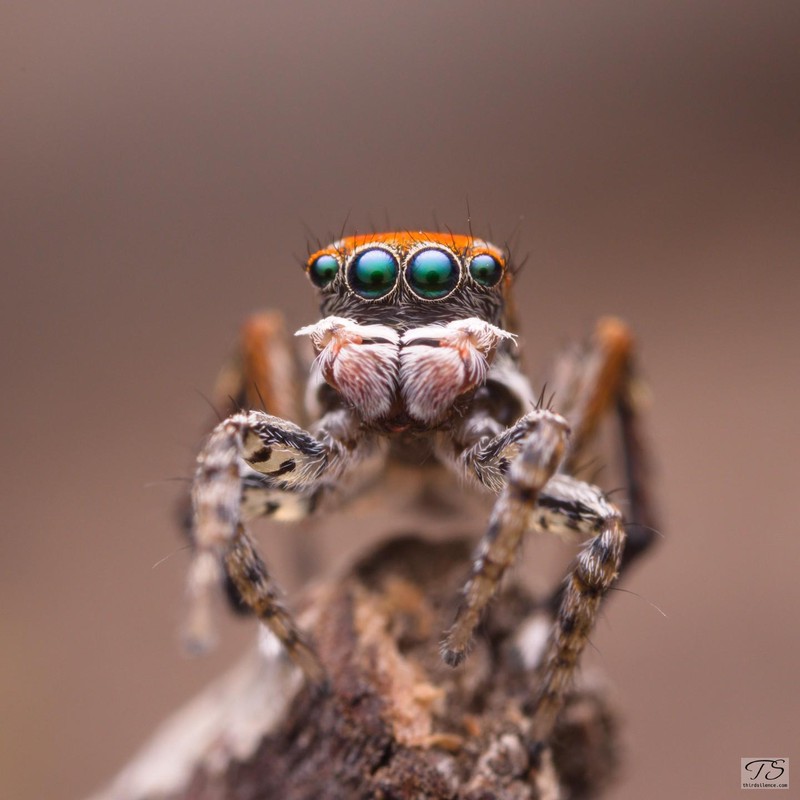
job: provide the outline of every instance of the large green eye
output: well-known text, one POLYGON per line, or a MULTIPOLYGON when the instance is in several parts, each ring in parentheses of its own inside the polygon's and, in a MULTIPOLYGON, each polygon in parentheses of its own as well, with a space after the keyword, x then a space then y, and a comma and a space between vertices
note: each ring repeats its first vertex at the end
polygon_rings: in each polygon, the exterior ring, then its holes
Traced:
POLYGON ((423 249, 413 255, 406 269, 406 275, 408 283, 413 291, 421 297, 427 299, 439 299, 449 294, 457 286, 459 279, 459 268, 453 257, 441 249, 423 249))
POLYGON ((469 270, 474 280, 481 285, 488 287, 495 286, 501 279, 503 272, 502 264, 493 256, 486 253, 475 255, 471 260, 469 270))
POLYGON ((398 271, 398 264, 391 252, 378 248, 363 251, 357 255, 351 264, 348 273, 348 281, 351 288, 358 294, 366 299, 376 299, 384 296, 390 292, 396 283, 398 271))
POLYGON ((339 268, 339 264, 336 258, 329 254, 322 254, 315 259, 310 265, 308 269, 308 273, 312 283, 321 288, 327 285, 333 280, 337 273, 339 268))

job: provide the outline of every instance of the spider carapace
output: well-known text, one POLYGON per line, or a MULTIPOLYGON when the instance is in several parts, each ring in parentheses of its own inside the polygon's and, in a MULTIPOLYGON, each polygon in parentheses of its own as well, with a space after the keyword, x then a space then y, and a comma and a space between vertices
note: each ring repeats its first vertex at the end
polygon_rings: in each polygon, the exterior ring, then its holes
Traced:
POLYGON ((277 314, 260 315, 246 327, 237 379, 241 397, 267 410, 236 411, 215 427, 201 451, 192 490, 192 536, 194 550, 188 583, 193 612, 188 629, 190 641, 201 646, 210 637, 209 597, 225 579, 314 682, 324 679, 324 667, 294 622, 244 527, 248 520, 261 515, 287 520, 304 518, 332 497, 347 498, 343 487, 359 486, 359 475, 372 474, 396 453, 398 442, 414 443, 459 481, 466 481, 496 496, 451 628, 442 639, 442 659, 455 667, 466 657, 475 629, 528 530, 547 531, 584 541, 564 583, 554 591, 552 629, 534 699, 536 735, 547 740, 602 601, 623 567, 650 543, 649 525, 639 525, 627 543, 621 513, 597 487, 569 475, 603 416, 617 414, 630 504, 629 521, 650 522, 634 403, 631 335, 621 321, 601 319, 591 341, 563 356, 548 385, 554 400, 545 406, 520 369, 510 302, 515 268, 506 251, 473 236, 426 232, 397 232, 346 237, 310 255, 304 269, 320 295, 321 320, 296 332, 309 338, 317 356, 306 379, 304 413, 286 402, 289 339, 277 314), (252 399, 250 384, 258 388, 258 403, 252 399), (289 417, 309 421, 304 429, 289 417))

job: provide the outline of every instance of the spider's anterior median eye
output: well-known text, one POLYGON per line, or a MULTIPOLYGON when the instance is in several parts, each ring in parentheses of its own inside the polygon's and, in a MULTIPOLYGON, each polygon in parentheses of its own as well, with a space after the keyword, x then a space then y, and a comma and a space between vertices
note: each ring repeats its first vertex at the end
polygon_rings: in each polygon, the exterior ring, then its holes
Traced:
POLYGON ((450 293, 458 283, 460 275, 458 266, 453 257, 444 251, 437 249, 426 249, 416 252, 411 258, 406 271, 406 276, 411 289, 422 298, 429 299, 436 299, 444 297, 450 293))
POLYGON ((475 281, 481 285, 489 287, 495 286, 501 279, 503 272, 502 264, 493 256, 487 253, 483 253, 475 256, 471 260, 469 269, 472 277, 475 281))
POLYGON ((322 254, 311 263, 308 269, 309 276, 312 282, 320 288, 328 285, 336 275, 339 268, 339 264, 336 258, 329 254, 322 254))
POLYGON ((362 251, 353 261, 348 272, 348 280, 351 288, 358 294, 366 299, 377 299, 389 293, 395 285, 398 272, 398 265, 396 259, 389 251, 377 248, 362 251))

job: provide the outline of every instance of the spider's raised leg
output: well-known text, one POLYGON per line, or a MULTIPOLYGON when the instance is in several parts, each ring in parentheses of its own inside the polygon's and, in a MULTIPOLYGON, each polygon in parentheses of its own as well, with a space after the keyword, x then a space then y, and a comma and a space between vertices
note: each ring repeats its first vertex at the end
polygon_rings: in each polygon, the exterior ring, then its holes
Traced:
POLYGON ((621 566, 621 571, 652 545, 658 525, 649 490, 649 464, 640 427, 639 409, 641 392, 641 382, 636 371, 633 334, 622 321, 610 317, 599 320, 591 341, 562 355, 548 384, 560 413, 568 419, 572 432, 563 467, 564 471, 571 472, 579 460, 585 457, 586 450, 602 419, 613 411, 618 419, 628 507, 626 518, 628 533, 621 566))
MULTIPOLYGON (((211 609, 214 593, 225 575, 231 580, 241 598, 282 643, 290 654, 312 679, 319 680, 322 670, 312 650, 279 600, 279 593, 242 524, 251 516, 268 515, 297 518, 311 512, 320 493, 347 470, 355 470, 370 449, 363 438, 355 436, 345 444, 327 432, 324 417, 319 426, 319 435, 315 436, 289 422, 259 411, 249 411, 233 415, 216 426, 200 454, 192 491, 194 552, 189 574, 190 618, 187 633, 189 645, 200 649, 208 644, 211 636, 211 609)), ((332 412, 331 417, 347 412, 332 412)))
MULTIPOLYGON (((292 420, 302 420, 297 359, 295 354, 293 337, 288 332, 283 315, 276 311, 266 311, 251 315, 242 326, 236 351, 219 374, 210 401, 221 420, 243 409, 259 408, 271 415, 292 420)), ((271 502, 260 490, 260 482, 253 476, 245 481, 243 501, 251 506, 249 516, 257 516, 264 513, 257 508, 271 502)), ((194 526, 191 496, 188 490, 179 505, 179 520, 188 540, 194 545, 194 526)), ((240 613, 248 613, 252 610, 242 599, 234 584, 226 576, 225 589, 232 609, 240 613)), ((305 535, 296 537, 297 559, 302 565, 309 560, 308 545, 308 530, 305 535)), ((292 518, 302 516, 292 509, 291 498, 284 498, 284 504, 289 506, 284 513, 294 513, 292 518)))

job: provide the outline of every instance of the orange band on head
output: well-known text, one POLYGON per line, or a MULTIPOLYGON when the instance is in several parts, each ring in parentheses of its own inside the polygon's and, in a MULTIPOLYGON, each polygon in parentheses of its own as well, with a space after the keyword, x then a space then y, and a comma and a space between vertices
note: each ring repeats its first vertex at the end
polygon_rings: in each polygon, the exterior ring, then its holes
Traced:
POLYGON ((368 244, 380 244, 406 251, 428 243, 448 248, 458 255, 467 254, 471 256, 486 252, 499 260, 501 266, 506 267, 506 257, 501 249, 482 239, 467 235, 425 231, 396 231, 392 232, 361 234, 345 237, 314 253, 309 258, 306 264, 310 264, 321 255, 326 254, 346 257, 354 250, 368 244))

